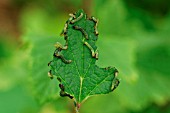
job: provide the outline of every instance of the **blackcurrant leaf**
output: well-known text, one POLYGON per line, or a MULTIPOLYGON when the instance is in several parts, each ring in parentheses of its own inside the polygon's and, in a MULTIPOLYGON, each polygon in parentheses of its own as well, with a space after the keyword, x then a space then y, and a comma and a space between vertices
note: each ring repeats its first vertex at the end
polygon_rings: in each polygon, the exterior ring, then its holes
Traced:
POLYGON ((98 19, 94 18, 95 17, 87 18, 86 15, 83 10, 80 10, 73 14, 70 14, 70 18, 69 18, 64 26, 63 32, 60 34, 63 35, 66 42, 65 45, 61 45, 58 41, 55 45, 56 49, 54 52, 53 57, 54 55, 53 60, 49 62, 49 67, 50 65, 51 69, 49 72, 50 79, 51 78, 55 75, 61 84, 59 86, 61 90, 60 93, 61 96, 67 96, 74 99, 75 102, 77 107, 86 99, 91 96, 96 95, 102 94, 106 94, 113 91, 119 84, 119 79, 118 81, 117 76, 118 71, 117 69, 109 66, 110 67, 102 68, 98 67, 95 63, 98 58, 98 50, 95 44, 98 38, 98 34, 99 34, 97 29, 98 23, 98 19))

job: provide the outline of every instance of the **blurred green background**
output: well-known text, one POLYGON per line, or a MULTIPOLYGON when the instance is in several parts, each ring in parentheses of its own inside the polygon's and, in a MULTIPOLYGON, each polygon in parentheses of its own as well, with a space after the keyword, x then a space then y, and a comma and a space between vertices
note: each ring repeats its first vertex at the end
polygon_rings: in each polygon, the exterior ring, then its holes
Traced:
POLYGON ((119 77, 121 80, 119 87, 111 94, 91 97, 81 105, 80 113, 170 113, 170 28, 170 0, 47 0, 1 0, 0 3, 0 113, 74 113, 73 101, 68 98, 61 98, 59 95, 58 81, 55 79, 51 80, 46 76, 49 69, 47 63, 51 60, 54 49, 54 43, 57 41, 64 43, 64 38, 59 36, 59 35, 63 28, 66 20, 69 18, 68 14, 76 11, 81 8, 90 16, 94 16, 100 20, 98 28, 100 34, 97 44, 99 48, 99 59, 96 63, 102 67, 115 66, 119 71, 119 77))

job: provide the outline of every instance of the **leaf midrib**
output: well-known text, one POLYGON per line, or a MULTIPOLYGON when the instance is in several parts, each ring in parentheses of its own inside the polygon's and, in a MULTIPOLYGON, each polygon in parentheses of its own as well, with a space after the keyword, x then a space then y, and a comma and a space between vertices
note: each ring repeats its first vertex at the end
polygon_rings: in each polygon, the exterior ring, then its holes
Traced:
MULTIPOLYGON (((82 89, 82 85, 83 81, 84 78, 80 76, 82 75, 79 75, 80 79, 80 87, 78 99, 78 102, 80 102, 80 97, 82 89)), ((83 52, 82 57, 83 61, 82 63, 83 71, 83 75, 84 73, 84 44, 82 47, 83 52)), ((84 38, 82 34, 82 40, 84 38)))
MULTIPOLYGON (((82 78, 80 75, 80 87, 79 100, 78 100, 80 103, 82 90, 83 81, 87 74, 92 64, 91 64, 93 60, 92 58, 91 61, 89 64, 89 66, 87 70, 84 74, 82 78)), ((83 71, 85 69, 84 66, 84 54, 83 57, 83 71)), ((84 51, 86 46, 83 45, 83 54, 86 52, 84 51)))

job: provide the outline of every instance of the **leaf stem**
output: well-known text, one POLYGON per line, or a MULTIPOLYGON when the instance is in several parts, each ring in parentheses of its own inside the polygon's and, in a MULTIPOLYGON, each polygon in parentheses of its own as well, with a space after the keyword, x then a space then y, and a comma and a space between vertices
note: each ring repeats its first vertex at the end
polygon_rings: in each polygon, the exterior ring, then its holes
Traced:
POLYGON ((76 105, 75 109, 76 113, 79 113, 78 107, 76 105))

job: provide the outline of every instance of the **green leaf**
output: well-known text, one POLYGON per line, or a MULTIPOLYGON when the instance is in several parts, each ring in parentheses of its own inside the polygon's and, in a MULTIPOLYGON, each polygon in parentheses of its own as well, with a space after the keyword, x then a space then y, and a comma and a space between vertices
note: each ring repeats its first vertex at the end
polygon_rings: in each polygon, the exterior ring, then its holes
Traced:
POLYGON ((58 42, 55 44, 56 48, 53 59, 50 63, 51 69, 49 74, 52 79, 55 74, 60 82, 61 82, 59 86, 61 90, 60 93, 61 96, 69 96, 70 98, 74 98, 74 100, 78 108, 81 102, 82 103, 84 100, 93 95, 106 94, 113 91, 118 85, 119 81, 116 76, 118 72, 116 68, 111 67, 103 68, 98 67, 95 63, 98 58, 98 52, 97 48, 95 44, 98 38, 98 33, 97 28, 98 20, 93 17, 89 18, 86 17, 86 15, 83 10, 79 10, 79 11, 75 13, 75 16, 73 13, 66 23, 63 32, 66 42, 65 46, 63 46, 59 43, 58 42))

